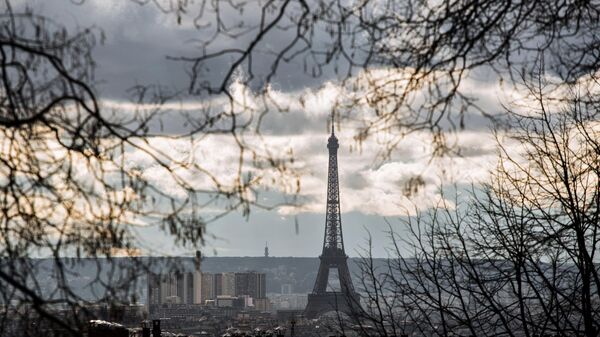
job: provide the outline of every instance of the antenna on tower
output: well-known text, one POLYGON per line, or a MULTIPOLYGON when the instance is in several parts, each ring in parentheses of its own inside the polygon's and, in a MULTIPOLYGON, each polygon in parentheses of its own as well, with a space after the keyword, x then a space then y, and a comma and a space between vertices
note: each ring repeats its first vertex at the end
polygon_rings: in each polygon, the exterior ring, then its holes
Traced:
POLYGON ((332 110, 331 117, 331 130, 333 136, 335 134, 334 129, 334 113, 332 110))

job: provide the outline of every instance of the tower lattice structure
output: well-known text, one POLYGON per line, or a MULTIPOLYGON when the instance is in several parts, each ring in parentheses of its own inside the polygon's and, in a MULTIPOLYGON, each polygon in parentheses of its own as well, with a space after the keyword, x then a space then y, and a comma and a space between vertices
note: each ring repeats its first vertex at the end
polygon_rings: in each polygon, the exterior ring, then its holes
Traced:
POLYGON ((360 308, 359 297, 354 289, 347 263, 347 256, 345 252, 343 238, 340 206, 337 152, 339 148, 339 143, 334 130, 334 125, 332 120, 331 134, 328 140, 329 162, 328 173, 326 214, 325 229, 322 253, 320 257, 320 264, 313 292, 308 295, 308 303, 304 313, 306 317, 313 318, 330 311, 337 311, 344 312, 350 315, 360 308), (329 283, 332 270, 337 270, 337 275, 339 279, 339 288, 333 289, 329 283))

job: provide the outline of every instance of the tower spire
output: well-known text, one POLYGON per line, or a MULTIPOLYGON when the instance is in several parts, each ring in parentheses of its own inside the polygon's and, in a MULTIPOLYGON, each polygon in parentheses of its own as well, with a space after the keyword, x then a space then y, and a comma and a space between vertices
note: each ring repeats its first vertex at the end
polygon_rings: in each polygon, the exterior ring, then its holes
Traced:
POLYGON ((334 127, 334 114, 332 111, 331 116, 331 133, 334 137, 335 136, 334 127))
POLYGON ((337 153, 339 146, 338 140, 334 133, 334 115, 333 112, 331 117, 332 125, 332 133, 328 140, 327 147, 329 151, 329 158, 327 192, 325 231, 325 238, 323 246, 323 250, 330 250, 335 251, 341 255, 345 255, 344 250, 340 210, 339 195, 339 185, 338 172, 337 153))

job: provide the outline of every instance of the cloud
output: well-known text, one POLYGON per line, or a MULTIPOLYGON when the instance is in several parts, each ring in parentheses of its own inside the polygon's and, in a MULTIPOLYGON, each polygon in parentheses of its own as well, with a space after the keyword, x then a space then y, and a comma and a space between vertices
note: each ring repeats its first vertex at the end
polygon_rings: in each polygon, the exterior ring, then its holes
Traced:
MULTIPOLYGON (((407 136, 397 151, 408 155, 401 157, 396 157, 380 165, 374 165, 377 145, 374 141, 368 141, 363 144, 361 153, 348 151, 348 144, 353 142, 351 129, 337 133, 341 146, 338 156, 342 208, 342 212, 356 212, 386 216, 406 215, 411 214, 416 210, 423 210, 437 205, 442 199, 441 189, 446 185, 459 184, 476 184, 483 181, 489 177, 488 172, 496 162, 496 153, 492 150, 496 142, 489 133, 464 132, 456 135, 458 144, 467 147, 477 138, 481 151, 477 156, 474 152, 469 157, 449 156, 433 158, 434 147, 426 142, 431 136, 424 132, 407 136)), ((321 144, 320 152, 307 153, 300 158, 308 172, 302 180, 302 193, 310 202, 297 209, 286 207, 279 210, 286 215, 298 212, 322 212, 326 201, 327 171, 327 151, 325 147, 327 134, 302 137, 296 141, 305 143, 312 142, 321 144)))
MULTIPOLYGON (((487 180, 489 169, 496 163, 496 141, 489 130, 478 128, 458 130, 446 136, 452 151, 440 157, 436 154, 437 148, 429 131, 413 132, 402 138, 388 159, 382 162, 378 158, 386 133, 379 134, 359 142, 354 138, 363 122, 350 119, 344 119, 336 125, 336 135, 340 140, 339 163, 342 205, 342 211, 389 216, 412 214, 416 210, 422 210, 438 205, 442 198, 441 190, 447 185, 476 183, 487 180)), ((261 125, 261 134, 240 131, 243 144, 260 156, 277 158, 293 152, 294 161, 287 164, 291 171, 282 173, 275 167, 258 163, 247 157, 242 172, 257 177, 255 188, 259 194, 265 191, 275 192, 280 198, 271 196, 269 200, 276 203, 294 194, 295 190, 292 180, 299 174, 301 187, 298 197, 302 203, 296 207, 281 206, 279 212, 286 215, 308 212, 323 213, 326 195, 328 155, 326 144, 329 133, 328 124, 332 109, 345 97, 354 94, 333 81, 319 87, 287 92, 270 89, 268 96, 279 108, 284 107, 286 112, 273 111, 272 105, 239 82, 235 82, 231 89, 234 100, 233 110, 238 121, 250 121, 250 131, 257 127, 255 114, 268 111, 261 125)), ((233 187, 238 179, 240 148, 230 134, 204 135, 193 141, 188 138, 178 138, 170 136, 148 138, 148 147, 154 151, 169 155, 184 164, 200 164, 203 171, 181 168, 179 175, 195 188, 209 191, 217 186, 212 179, 218 180, 221 187, 233 187)), ((133 151, 127 155, 131 165, 143 167, 145 176, 170 195, 183 199, 187 192, 165 176, 166 170, 153 164, 153 159, 142 151, 133 151)), ((214 97, 209 100, 184 102, 167 105, 170 121, 177 120, 177 114, 191 114, 209 107, 215 111, 227 111, 232 108, 224 97, 214 97)), ((130 104, 107 100, 106 105, 124 111, 141 108, 130 104)), ((481 96, 497 97, 493 86, 478 89, 481 96)), ((255 201, 257 196, 253 194, 247 197, 255 201)), ((378 71, 382 76, 390 72, 378 71)), ((467 81, 468 86, 477 87, 467 81)))
MULTIPOLYGON (((244 152, 246 161, 241 176, 253 178, 255 190, 249 190, 245 196, 252 201, 266 195, 273 205, 294 195, 296 174, 300 175, 299 207, 282 206, 276 209, 279 215, 320 214, 325 210, 328 156, 326 145, 329 130, 327 126, 331 111, 337 103, 352 103, 344 119, 335 126, 341 147, 338 154, 342 208, 343 213, 384 216, 402 216, 437 205, 443 197, 440 191, 451 184, 476 184, 489 179, 489 171, 496 162, 496 143, 489 130, 489 119, 474 111, 465 112, 465 127, 445 135, 453 151, 438 158, 432 136, 428 131, 414 132, 402 137, 390 157, 382 161, 377 157, 390 135, 384 131, 358 143, 355 138, 358 129, 377 118, 378 109, 387 109, 394 104, 394 94, 404 82, 406 69, 374 69, 356 74, 344 85, 325 75, 317 79, 310 79, 299 64, 285 65, 264 97, 256 95, 256 88, 248 88, 235 81, 231 88, 235 100, 234 111, 239 121, 250 121, 251 131, 256 130, 260 113, 269 112, 260 124, 261 135, 246 132, 238 135, 243 144, 259 155, 255 162, 251 152, 244 152), (267 156, 284 157, 291 152, 295 158, 290 171, 282 172, 268 164, 267 156), (380 93, 389 94, 389 100, 377 102, 373 98, 380 93), (393 79, 391 87, 381 84, 393 79)), ((94 25, 102 29, 107 40, 96 47, 98 89, 104 108, 121 116, 160 109, 164 129, 157 123, 151 125, 158 135, 138 142, 138 147, 128 147, 124 156, 127 169, 139 170, 144 177, 166 194, 178 199, 186 199, 188 191, 168 173, 170 168, 191 187, 209 192, 218 186, 227 189, 235 186, 239 171, 240 148, 229 134, 202 135, 193 139, 177 137, 189 131, 194 127, 186 123, 186 115, 202 119, 207 108, 211 113, 230 112, 225 97, 181 97, 179 101, 161 105, 133 105, 125 100, 127 89, 136 84, 160 84, 185 92, 190 82, 185 67, 180 63, 166 60, 165 55, 195 56, 199 53, 195 41, 206 37, 207 30, 197 30, 187 16, 179 25, 173 15, 165 14, 153 6, 140 6, 131 1, 86 0, 82 6, 74 6, 71 1, 53 2, 51 6, 44 0, 22 1, 72 28, 94 25), (167 168, 159 165, 150 153, 159 158, 167 168)), ((496 115, 503 111, 503 102, 520 102, 524 94, 517 88, 501 87, 493 75, 481 79, 471 76, 462 81, 461 90, 473 97, 487 114, 496 115)), ((215 81, 222 77, 227 61, 213 62, 204 80, 215 81)), ((427 99, 429 93, 424 89, 415 91, 412 103, 416 106, 427 99)), ((221 204, 204 207, 205 214, 219 212, 226 207, 221 204)), ((78 181, 86 182, 86 167, 78 166, 78 181)), ((236 40, 223 40, 216 47, 232 46, 236 40)), ((279 36, 268 42, 275 46, 283 38, 279 36)), ((229 120, 225 118, 214 126, 223 127, 229 120)), ((443 119, 441 123, 446 130, 451 123, 443 119)), ((264 65, 269 65, 270 58, 264 54, 264 65)), ((393 127, 394 119, 387 126, 393 127)))

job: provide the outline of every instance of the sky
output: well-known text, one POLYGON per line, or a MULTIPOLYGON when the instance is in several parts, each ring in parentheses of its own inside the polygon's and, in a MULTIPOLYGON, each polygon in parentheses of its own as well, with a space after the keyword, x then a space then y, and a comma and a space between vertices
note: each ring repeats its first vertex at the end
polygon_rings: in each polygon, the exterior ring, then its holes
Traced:
MULTIPOLYGON (((429 132, 415 132, 403 138, 389 158, 382 162, 376 156, 381 150, 381 139, 371 138, 359 145, 355 140, 356 128, 350 120, 336 123, 336 134, 340 143, 338 158, 343 231, 347 255, 354 256, 362 254, 371 237, 374 257, 386 257, 389 244, 388 230, 393 229, 401 234, 404 230, 401 220, 419 210, 426 210, 439 204, 445 198, 447 204, 453 206, 453 199, 441 193, 458 193, 489 178, 488 170, 496 163, 496 144, 486 119, 476 113, 467 113, 466 128, 453 132, 450 140, 460 153, 438 158, 431 157, 434 150, 429 132), (424 185, 409 197, 405 190, 407 180, 420 178, 424 185)), ((288 112, 269 114, 264 124, 262 141, 276 149, 293 149, 295 164, 302 171, 300 196, 303 203, 298 207, 279 207, 269 210, 254 208, 247 218, 238 212, 234 212, 208 225, 204 254, 210 256, 261 256, 267 242, 271 256, 318 256, 322 248, 326 200, 329 118, 333 101, 347 90, 328 74, 316 79, 306 76, 300 65, 291 63, 273 82, 273 96, 292 107, 288 112)), ((117 0, 86 0, 81 4, 67 0, 23 0, 19 5, 28 5, 36 11, 46 14, 70 28, 95 27, 102 37, 94 51, 96 66, 96 89, 104 105, 128 109, 125 99, 128 89, 139 84, 157 84, 183 91, 189 86, 189 76, 185 64, 172 60, 168 57, 192 56, 199 52, 194 41, 203 33, 194 28, 188 15, 179 23, 173 14, 163 13, 153 4, 139 5, 133 1, 117 0)), ((229 141, 214 137, 196 145, 191 149, 219 176, 229 176, 236 153, 229 141)), ((502 102, 510 93, 501 93, 497 81, 484 73, 474 74, 465 81, 464 87, 488 113, 494 114, 502 110, 502 102)), ((172 254, 193 254, 189 249, 181 248, 156 227, 141 226, 135 229, 141 244, 157 253, 172 254)), ((171 185, 149 164, 145 166, 143 157, 131 154, 132 165, 141 165, 151 179, 168 191, 171 185)), ((208 100, 218 103, 219 97, 189 97, 179 105, 181 111, 193 114, 208 100)), ((165 139, 156 139, 156 145, 169 151, 190 152, 189 144, 165 139)), ((261 192, 257 197, 266 203, 280 199, 281 195, 275 190, 261 192)), ((181 119, 164 119, 165 129, 175 132, 181 128, 181 119)), ((215 63, 213 73, 216 79, 223 70, 215 63)), ((381 69, 382 76, 386 76, 386 69, 381 69)))

